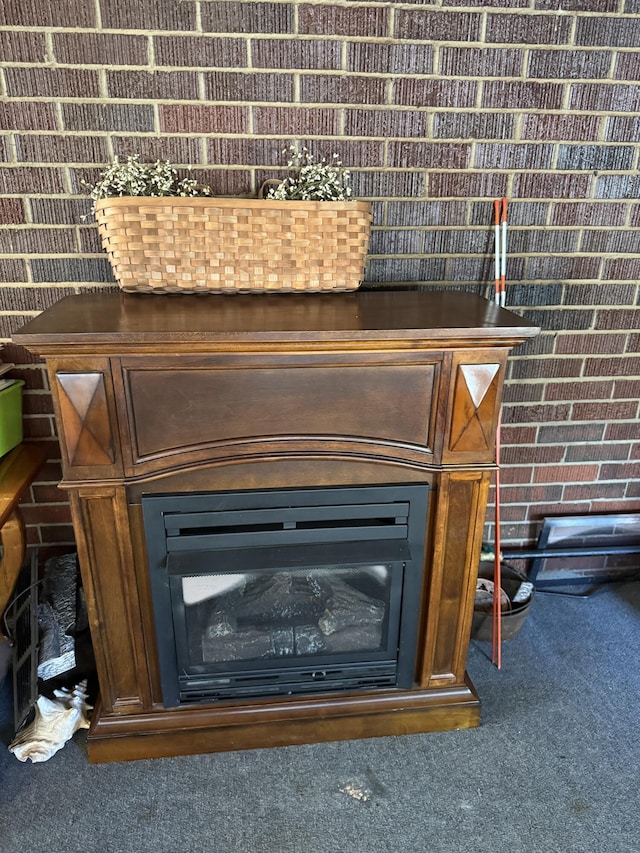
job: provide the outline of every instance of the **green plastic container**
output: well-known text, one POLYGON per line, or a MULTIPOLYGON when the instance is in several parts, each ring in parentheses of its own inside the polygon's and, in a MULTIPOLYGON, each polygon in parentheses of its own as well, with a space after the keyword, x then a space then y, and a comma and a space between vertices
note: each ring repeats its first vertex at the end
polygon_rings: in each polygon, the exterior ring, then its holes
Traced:
POLYGON ((0 391, 0 458, 21 443, 23 437, 22 416, 22 388, 24 381, 18 380, 11 385, 0 391))

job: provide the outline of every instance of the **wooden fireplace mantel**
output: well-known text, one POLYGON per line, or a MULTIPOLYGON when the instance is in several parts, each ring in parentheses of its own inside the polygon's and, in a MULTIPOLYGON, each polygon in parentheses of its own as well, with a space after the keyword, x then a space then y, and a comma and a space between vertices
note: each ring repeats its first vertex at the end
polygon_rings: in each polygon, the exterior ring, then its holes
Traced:
POLYGON ((495 436, 508 350, 540 331, 523 319, 475 295, 451 291, 421 292, 397 289, 339 294, 223 296, 158 296, 105 293, 69 296, 16 332, 14 341, 46 357, 60 438, 64 473, 62 487, 68 490, 98 670, 100 697, 88 738, 89 758, 97 762, 449 729, 478 725, 480 703, 465 671, 478 561, 491 471, 495 468, 495 436), (413 688, 253 700, 167 709, 162 703, 141 509, 142 494, 386 483, 427 483, 430 487, 425 578, 421 601, 418 659, 413 688))

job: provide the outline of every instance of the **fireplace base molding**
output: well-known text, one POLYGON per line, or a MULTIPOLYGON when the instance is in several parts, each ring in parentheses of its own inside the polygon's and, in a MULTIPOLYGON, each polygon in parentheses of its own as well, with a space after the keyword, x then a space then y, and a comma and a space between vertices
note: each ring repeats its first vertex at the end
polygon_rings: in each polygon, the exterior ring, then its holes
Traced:
POLYGON ((466 676, 464 684, 446 688, 349 694, 224 704, 214 708, 153 709, 150 714, 106 715, 98 705, 88 736, 89 758, 95 763, 262 748, 442 731, 476 727, 480 721, 480 702, 471 682, 466 676))
POLYGON ((98 762, 454 729, 479 725, 481 703, 465 672, 477 572, 491 473, 495 466, 495 438, 508 351, 540 331, 519 317, 475 295, 449 291, 424 292, 397 290, 347 294, 198 297, 104 293, 66 297, 15 334, 14 340, 46 358, 60 440, 64 478, 61 486, 68 491, 97 666, 100 694, 87 740, 90 761, 98 762), (429 486, 422 588, 412 607, 418 625, 413 686, 220 701, 172 708, 164 707, 142 505, 144 496, 389 485, 429 486))

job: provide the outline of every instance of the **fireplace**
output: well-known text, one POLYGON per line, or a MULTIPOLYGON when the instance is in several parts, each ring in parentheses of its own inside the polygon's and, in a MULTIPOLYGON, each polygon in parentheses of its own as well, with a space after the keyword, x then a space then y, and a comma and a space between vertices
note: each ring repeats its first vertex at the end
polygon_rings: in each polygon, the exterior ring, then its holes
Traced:
POLYGON ((69 494, 100 689, 87 740, 90 761, 109 761, 451 729, 479 725, 481 703, 465 669, 488 492, 495 463, 495 436, 508 351, 539 330, 519 317, 475 295, 453 291, 395 290, 357 293, 210 297, 94 293, 65 297, 14 335, 14 340, 46 357, 63 461, 63 487, 69 494))
POLYGON ((417 610, 423 578, 427 487, 413 485, 149 496, 142 499, 163 697, 165 707, 241 698, 389 688, 411 688, 416 664, 417 610))

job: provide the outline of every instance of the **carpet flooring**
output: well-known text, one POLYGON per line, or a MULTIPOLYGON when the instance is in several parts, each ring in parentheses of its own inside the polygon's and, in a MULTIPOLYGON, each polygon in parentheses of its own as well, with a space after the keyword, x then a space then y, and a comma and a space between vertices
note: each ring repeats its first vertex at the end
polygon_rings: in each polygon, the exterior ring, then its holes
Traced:
MULTIPOLYGON (((482 726, 472 730, 93 766, 88 764, 81 732, 46 764, 20 764, 0 743, 0 852, 100 851, 134 853, 397 853, 640 853, 640 582, 608 586, 586 599, 538 594, 520 634, 504 643, 501 671, 491 664, 487 644, 472 643, 468 669, 482 700, 482 726)), ((11 735, 6 718, 0 733, 5 745, 11 735)))

